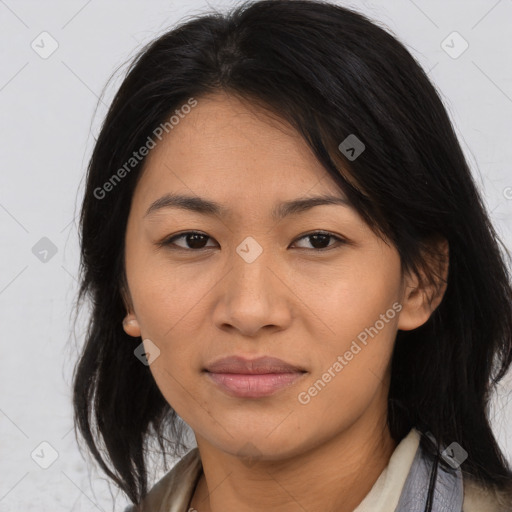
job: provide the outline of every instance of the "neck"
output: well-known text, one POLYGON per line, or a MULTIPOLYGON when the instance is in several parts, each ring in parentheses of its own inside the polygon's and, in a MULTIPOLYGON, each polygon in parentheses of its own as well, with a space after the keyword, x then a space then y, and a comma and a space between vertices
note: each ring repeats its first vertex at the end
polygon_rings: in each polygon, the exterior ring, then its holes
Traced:
POLYGON ((219 450, 204 439, 196 435, 197 442, 203 466, 203 471, 190 504, 192 511, 203 512, 220 512, 228 510, 259 512, 271 510, 278 512, 303 512, 307 510, 321 510, 327 512, 353 512, 368 493, 386 466, 397 444, 391 437, 388 429, 382 421, 374 424, 373 428, 368 428, 368 423, 362 415, 358 422, 326 442, 294 457, 276 461, 259 461, 249 467, 236 457, 219 450))

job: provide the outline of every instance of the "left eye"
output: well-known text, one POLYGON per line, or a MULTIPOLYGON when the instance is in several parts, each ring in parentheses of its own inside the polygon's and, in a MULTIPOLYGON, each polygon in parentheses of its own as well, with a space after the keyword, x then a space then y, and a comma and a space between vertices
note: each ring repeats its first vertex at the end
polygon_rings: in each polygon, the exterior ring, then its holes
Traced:
MULTIPOLYGON (((208 235, 198 232, 192 231, 176 235, 163 241, 159 245, 164 246, 168 246, 172 249, 176 249, 173 245, 180 249, 197 251, 213 246, 205 246, 204 241, 210 238, 208 235), (180 239, 185 239, 189 247, 185 247, 175 244, 174 242, 180 239)), ((320 251, 331 248, 333 245, 346 243, 346 240, 339 237, 328 232, 318 231, 304 235, 297 239, 298 240, 309 239, 313 247, 305 247, 305 249, 310 249, 320 251), (334 239, 336 243, 328 245, 329 239, 334 239), (327 243, 327 247, 322 247, 326 243, 327 243)))
POLYGON ((313 246, 313 249, 322 250, 328 249, 334 245, 338 244, 339 245, 346 243, 346 240, 327 232, 318 231, 318 232, 309 233, 297 239, 297 240, 310 239, 313 246), (329 239, 334 239, 336 243, 328 245, 326 247, 318 247, 329 241, 329 239))

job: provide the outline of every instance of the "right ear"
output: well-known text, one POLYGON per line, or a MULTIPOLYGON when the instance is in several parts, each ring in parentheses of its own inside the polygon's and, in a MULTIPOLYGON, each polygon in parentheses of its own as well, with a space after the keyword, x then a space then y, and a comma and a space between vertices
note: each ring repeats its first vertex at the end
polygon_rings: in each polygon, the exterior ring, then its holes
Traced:
POLYGON ((125 332, 129 335, 133 337, 141 337, 141 332, 140 327, 134 313, 128 313, 123 320, 123 328, 125 332))
POLYGON ((133 311, 133 307, 130 295, 125 283, 124 281, 120 288, 121 294, 125 307, 127 314, 123 320, 123 328, 125 332, 129 335, 133 337, 141 337, 141 330, 139 325, 135 314, 133 311))

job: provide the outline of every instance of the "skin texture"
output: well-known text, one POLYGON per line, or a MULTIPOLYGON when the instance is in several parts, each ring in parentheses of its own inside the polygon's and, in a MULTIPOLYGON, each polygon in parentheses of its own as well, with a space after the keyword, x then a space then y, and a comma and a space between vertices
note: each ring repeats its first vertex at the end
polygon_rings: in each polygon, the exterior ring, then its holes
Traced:
POLYGON ((343 195, 301 138, 288 124, 251 103, 224 94, 198 98, 198 103, 148 155, 145 169, 134 193, 126 232, 125 261, 129 290, 124 328, 129 335, 151 341, 161 352, 149 367, 163 396, 192 429, 196 437, 204 470, 190 505, 200 512, 249 511, 352 511, 367 494, 387 464, 396 445, 386 425, 387 403, 391 357, 397 329, 411 330, 425 323, 441 299, 445 289, 420 288, 417 277, 403 273, 397 250, 375 235, 351 206, 321 205, 276 222, 271 216, 272 208, 281 201, 324 194, 343 195), (227 395, 209 380, 202 370, 212 360, 235 354, 251 358, 269 354, 307 370, 297 382, 269 397, 241 398, 227 395), (376 323, 396 302, 401 308, 367 343, 306 405, 298 400, 299 393, 306 391, 346 352, 360 333, 376 323), (212 199, 233 210, 230 216, 211 216, 167 207, 144 217, 149 205, 169 191, 212 199), (250 235, 263 251, 251 264, 244 260, 235 249, 250 235), (191 230, 203 232, 202 244, 187 243, 187 238, 176 239, 173 246, 157 246, 158 242, 191 230), (316 249, 308 235, 322 229, 348 242, 339 244, 334 237, 323 239, 326 250, 316 249))

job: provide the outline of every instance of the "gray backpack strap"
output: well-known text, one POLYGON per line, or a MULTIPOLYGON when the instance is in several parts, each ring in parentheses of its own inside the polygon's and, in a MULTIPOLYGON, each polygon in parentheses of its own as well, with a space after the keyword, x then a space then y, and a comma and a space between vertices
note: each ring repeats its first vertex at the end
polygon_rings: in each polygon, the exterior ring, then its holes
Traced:
MULTIPOLYGON (((421 444, 418 448, 410 470, 406 480, 395 512, 424 512, 427 500, 430 477, 433 461, 424 454, 421 444)), ((462 472, 459 466, 448 461, 452 467, 446 469, 439 463, 437 469, 435 488, 431 512, 462 512, 463 498, 463 483, 462 472)))

